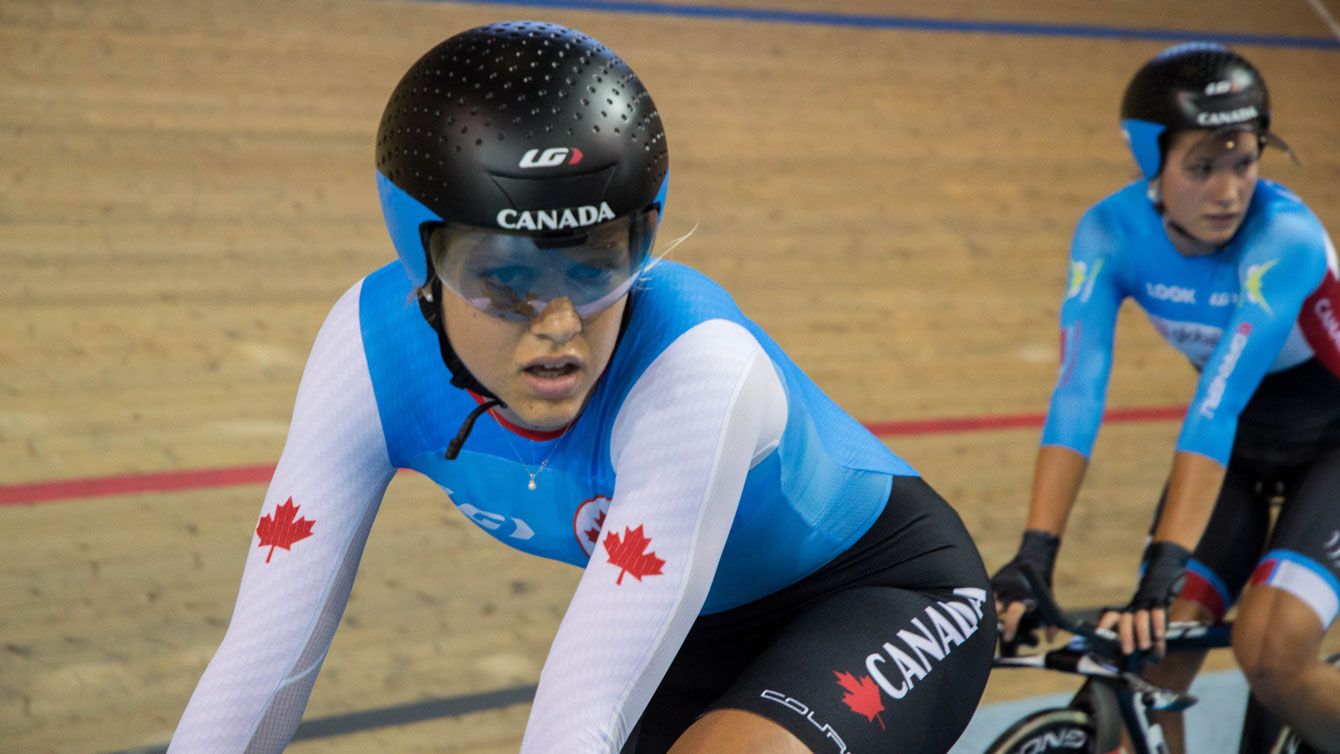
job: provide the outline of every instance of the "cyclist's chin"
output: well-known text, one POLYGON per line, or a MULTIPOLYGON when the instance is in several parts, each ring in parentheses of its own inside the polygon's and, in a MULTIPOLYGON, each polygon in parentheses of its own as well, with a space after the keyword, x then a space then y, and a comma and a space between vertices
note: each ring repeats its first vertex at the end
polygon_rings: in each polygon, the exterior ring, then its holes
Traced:
POLYGON ((1200 223, 1198 238, 1212 245, 1221 245, 1231 240, 1241 226, 1241 215, 1230 218, 1207 218, 1200 223))
POLYGON ((572 423, 580 413, 591 386, 581 379, 571 392, 564 391, 562 395, 553 395, 556 389, 551 385, 547 395, 538 395, 532 390, 522 389, 508 403, 507 418, 515 424, 523 428, 539 432, 547 432, 560 430, 572 423))

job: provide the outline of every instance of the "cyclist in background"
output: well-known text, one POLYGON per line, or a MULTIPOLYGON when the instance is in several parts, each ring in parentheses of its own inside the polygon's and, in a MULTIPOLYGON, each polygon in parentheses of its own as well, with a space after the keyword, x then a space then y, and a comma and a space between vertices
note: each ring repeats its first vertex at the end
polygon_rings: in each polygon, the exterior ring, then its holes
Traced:
POLYGON ((600 42, 571 29, 532 21, 478 27, 449 38, 415 62, 391 94, 376 139, 376 176, 384 217, 400 260, 362 278, 335 304, 315 341, 298 392, 288 439, 263 505, 230 626, 182 715, 170 752, 279 752, 292 737, 346 603, 364 544, 387 486, 398 468, 413 468, 436 481, 466 516, 506 545, 585 569, 546 660, 520 749, 528 754, 748 752, 946 752, 972 716, 989 672, 997 628, 985 566, 956 513, 900 458, 826 397, 720 287, 687 267, 655 258, 652 243, 665 206, 668 151, 659 113, 636 74, 600 42))
MULTIPOLYGON (((1321 640, 1340 609, 1340 291, 1335 248, 1312 211, 1287 188, 1258 176, 1258 158, 1267 144, 1287 149, 1272 133, 1270 102, 1263 77, 1247 59, 1217 44, 1191 43, 1169 48, 1138 69, 1121 104, 1121 126, 1143 177, 1097 203, 1083 215, 1072 239, 1069 282, 1061 309, 1062 360, 1036 463, 1028 518, 1019 553, 992 578, 1006 640, 1037 627, 1020 569, 1031 565, 1049 584, 1061 537, 1081 484, 1104 407, 1118 306, 1134 297, 1167 342, 1185 355, 1200 373, 1197 391, 1187 410, 1134 595, 1126 607, 1105 614, 1102 625, 1118 628, 1125 651, 1162 648, 1168 620, 1219 620, 1240 597, 1232 646, 1254 695, 1317 751, 1340 752, 1340 672, 1320 661, 1321 640), (1270 498, 1284 497, 1274 530, 1270 529, 1270 498)), ((1204 653, 1180 653, 1150 670, 1151 679, 1184 691, 1200 667, 1204 653)), ((1175 752, 1183 749, 1180 717, 1164 721, 1175 752)))

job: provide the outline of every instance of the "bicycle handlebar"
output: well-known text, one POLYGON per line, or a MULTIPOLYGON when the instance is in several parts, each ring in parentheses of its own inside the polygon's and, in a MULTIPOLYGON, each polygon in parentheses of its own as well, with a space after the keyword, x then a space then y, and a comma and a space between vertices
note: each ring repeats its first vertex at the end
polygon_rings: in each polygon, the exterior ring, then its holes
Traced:
POLYGON ((1022 573, 1036 599, 1036 609, 1045 624, 1055 626, 1069 633, 1083 638, 1088 641, 1090 650, 1097 656, 1110 659, 1117 659, 1123 656, 1119 638, 1115 632, 1107 629, 1100 629, 1096 624, 1086 621, 1075 621, 1066 616, 1059 606, 1050 590, 1032 567, 1024 566, 1022 573))
MULTIPOLYGON (((1035 608, 1045 624, 1055 626, 1086 641, 1088 651, 1096 657, 1131 670, 1154 658, 1153 650, 1139 650, 1130 656, 1123 653, 1117 633, 1109 629, 1103 629, 1089 621, 1072 620, 1061 610, 1049 588, 1032 568, 1024 567, 1022 573, 1036 599, 1035 608)), ((1197 622, 1178 622, 1169 624, 1165 632, 1165 640, 1170 651, 1223 648, 1230 645, 1231 623, 1206 624, 1197 622)))

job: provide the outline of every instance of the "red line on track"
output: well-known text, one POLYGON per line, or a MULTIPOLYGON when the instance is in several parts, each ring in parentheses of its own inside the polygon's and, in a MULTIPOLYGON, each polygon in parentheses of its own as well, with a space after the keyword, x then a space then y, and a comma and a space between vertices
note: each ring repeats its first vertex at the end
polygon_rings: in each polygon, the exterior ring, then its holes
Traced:
MULTIPOLYGON (((871 423, 864 425, 875 435, 885 437, 950 433, 1036 427, 1041 427, 1046 418, 1044 413, 968 417, 958 417, 871 423)), ((1142 407, 1110 410, 1104 414, 1104 423, 1115 423, 1176 420, 1182 418, 1185 412, 1185 406, 1164 406, 1160 407, 1142 407)))
MULTIPOLYGON (((0 486, 0 505, 28 504, 150 492, 175 491, 268 483, 274 471, 274 465, 170 471, 0 486)), ((877 436, 890 437, 1040 427, 1045 419, 1044 413, 944 418, 870 423, 864 425, 877 436)), ((1113 409, 1105 414, 1106 423, 1180 420, 1186 410, 1183 406, 1113 409)))
POLYGON ((0 486, 0 505, 45 502, 147 492, 172 491, 268 483, 275 469, 274 465, 213 469, 170 471, 0 486))

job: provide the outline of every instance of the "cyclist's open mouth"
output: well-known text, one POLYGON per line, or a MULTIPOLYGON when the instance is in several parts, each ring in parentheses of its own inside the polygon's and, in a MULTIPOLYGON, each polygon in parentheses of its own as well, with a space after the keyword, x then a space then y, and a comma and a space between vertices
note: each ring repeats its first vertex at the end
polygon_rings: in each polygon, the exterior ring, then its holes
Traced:
POLYGON ((531 390, 539 397, 547 399, 560 399, 568 397, 579 385, 582 368, 579 360, 572 357, 561 357, 563 358, 535 360, 523 368, 527 383, 531 390))
POLYGON ((553 378, 560 377, 575 371, 579 368, 574 365, 570 364, 565 364, 561 365, 544 365, 527 367, 524 371, 532 375, 543 378, 553 378))

